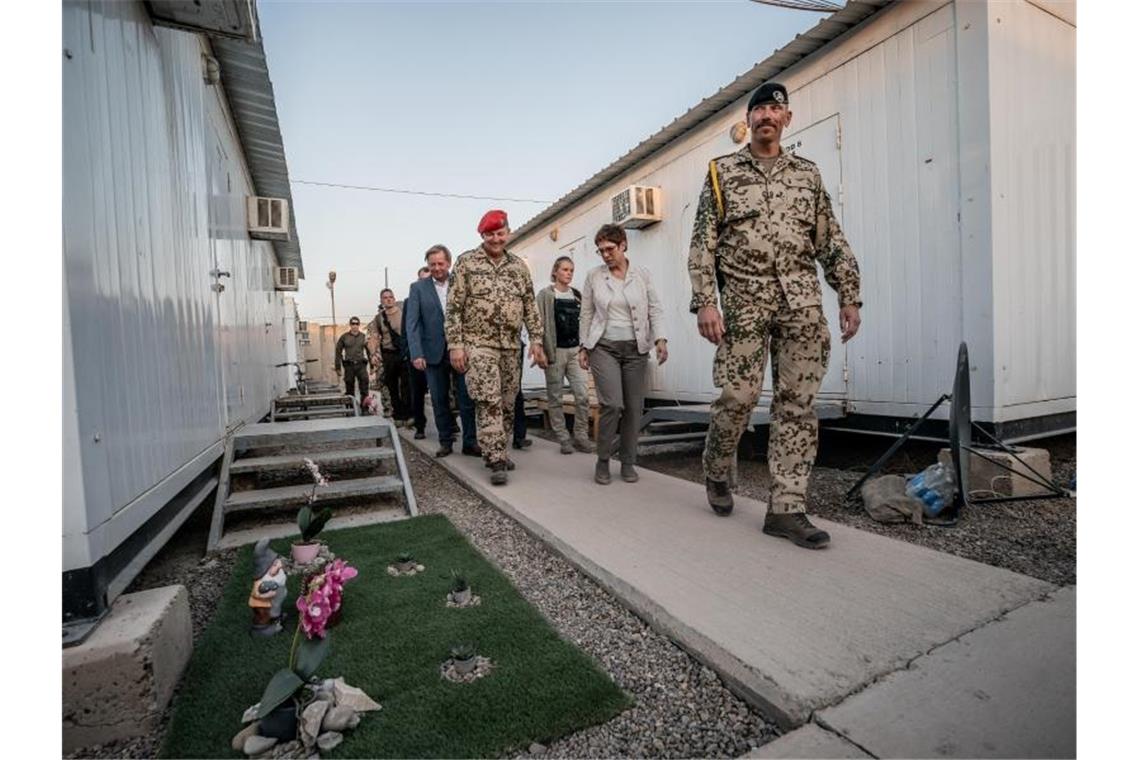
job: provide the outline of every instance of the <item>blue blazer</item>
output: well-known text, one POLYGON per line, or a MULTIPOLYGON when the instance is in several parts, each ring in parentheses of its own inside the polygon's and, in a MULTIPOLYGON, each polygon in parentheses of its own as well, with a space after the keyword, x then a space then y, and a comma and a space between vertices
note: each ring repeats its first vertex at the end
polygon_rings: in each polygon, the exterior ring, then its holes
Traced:
POLYGON ((438 364, 448 358, 444 325, 445 317, 432 277, 428 277, 417 281, 411 285, 405 305, 404 330, 408 343, 410 359, 424 357, 429 364, 438 364))

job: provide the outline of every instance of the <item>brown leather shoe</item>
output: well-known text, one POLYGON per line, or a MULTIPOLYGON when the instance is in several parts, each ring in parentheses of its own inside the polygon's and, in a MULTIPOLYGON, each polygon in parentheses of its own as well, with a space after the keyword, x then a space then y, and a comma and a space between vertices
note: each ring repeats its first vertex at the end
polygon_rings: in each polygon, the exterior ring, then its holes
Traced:
POLYGON ((828 545, 830 540, 829 534, 813 525, 804 513, 800 512, 795 513, 775 514, 768 512, 766 516, 762 532, 769 535, 786 538, 799 546, 812 549, 819 549, 828 545))

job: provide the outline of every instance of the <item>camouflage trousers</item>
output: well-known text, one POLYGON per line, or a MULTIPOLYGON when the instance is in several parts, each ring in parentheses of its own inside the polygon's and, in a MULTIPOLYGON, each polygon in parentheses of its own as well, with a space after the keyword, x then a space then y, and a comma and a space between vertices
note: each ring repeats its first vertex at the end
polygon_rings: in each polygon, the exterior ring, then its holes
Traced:
POLYGON ((782 309, 770 315, 735 319, 729 326, 714 359, 713 380, 722 393, 713 403, 703 459, 706 478, 727 481, 735 460, 737 447, 761 392, 767 355, 771 353, 773 386, 768 454, 768 462, 772 483, 769 511, 777 514, 805 511, 808 480, 817 452, 818 424, 813 405, 829 361, 830 335, 826 319, 818 306, 798 310, 782 309))
POLYGON ((475 405, 477 436, 485 461, 491 464, 507 461, 507 440, 513 433, 515 398, 519 391, 522 369, 517 348, 505 349, 476 347, 468 349, 468 365, 465 377, 468 392, 475 405))
POLYGON ((370 374, 370 379, 373 387, 379 389, 382 413, 385 418, 392 419, 394 410, 390 394, 386 385, 383 381, 384 373, 384 367, 381 361, 372 365, 372 371, 370 374))

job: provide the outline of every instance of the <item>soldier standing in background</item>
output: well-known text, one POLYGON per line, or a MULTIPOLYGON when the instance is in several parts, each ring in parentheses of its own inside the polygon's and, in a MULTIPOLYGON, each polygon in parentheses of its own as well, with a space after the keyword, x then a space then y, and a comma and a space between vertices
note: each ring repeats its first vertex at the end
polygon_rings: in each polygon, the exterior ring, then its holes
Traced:
POLYGON ((855 335, 860 325, 860 281, 858 265, 835 217, 818 168, 811 161, 783 151, 779 140, 792 118, 785 86, 771 81, 761 86, 749 100, 746 117, 752 140, 739 151, 713 160, 699 199, 688 262, 692 288, 691 311, 697 314, 699 333, 717 346, 712 378, 722 394, 713 403, 703 459, 709 504, 718 515, 730 515, 734 504, 728 480, 737 447, 761 391, 766 355, 771 352, 773 388, 768 456, 772 495, 762 531, 811 549, 827 546, 830 536, 810 523, 806 515, 806 491, 817 448, 818 425, 813 404, 827 367, 831 344, 815 262, 822 266, 827 283, 838 292, 843 343, 855 335))
POLYGON ((387 391, 392 410, 390 416, 401 426, 410 426, 409 419, 411 415, 407 368, 405 358, 406 344, 403 332, 403 304, 395 299, 394 291, 385 287, 380 293, 381 303, 376 316, 368 324, 369 347, 373 352, 372 360, 375 365, 379 357, 378 377, 387 391))
POLYGON ((336 344, 334 364, 336 374, 340 379, 343 364, 346 395, 354 396, 355 384, 359 382, 361 402, 367 396, 369 391, 368 366, 370 355, 366 337, 360 329, 360 319, 354 315, 349 322, 350 328, 349 332, 341 335, 336 344))
POLYGON ((537 312, 532 278, 525 262, 505 249, 509 229, 506 212, 493 209, 483 216, 477 228, 483 239, 482 246, 465 253, 457 259, 446 309, 446 334, 451 363, 457 372, 466 374, 467 389, 475 402, 477 434, 486 464, 491 467, 491 484, 500 485, 507 483, 507 471, 514 468, 506 453, 507 436, 513 431, 514 404, 521 380, 521 364, 518 358, 521 326, 525 323, 531 340, 530 354, 536 365, 545 368, 546 360, 542 347, 543 327, 537 312))

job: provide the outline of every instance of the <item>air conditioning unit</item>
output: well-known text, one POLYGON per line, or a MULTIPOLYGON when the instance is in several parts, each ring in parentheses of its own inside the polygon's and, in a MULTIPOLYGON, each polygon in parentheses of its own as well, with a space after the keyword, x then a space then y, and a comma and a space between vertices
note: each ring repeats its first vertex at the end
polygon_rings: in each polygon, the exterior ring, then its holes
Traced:
POLYGON ((611 198, 613 223, 628 228, 641 228, 662 221, 662 207, 661 188, 650 186, 632 185, 611 198))
POLYGON ((248 231, 252 238, 267 240, 289 240, 289 216, 288 201, 283 198, 278 198, 255 196, 248 196, 247 201, 248 231))
POLYGON ((298 320, 297 325, 297 332, 308 334, 308 324, 307 320, 298 320))
POLYGON ((274 268, 275 274, 275 289, 279 291, 296 291, 299 289, 298 280, 298 268, 278 266, 274 268))

